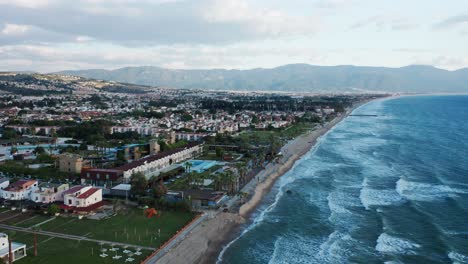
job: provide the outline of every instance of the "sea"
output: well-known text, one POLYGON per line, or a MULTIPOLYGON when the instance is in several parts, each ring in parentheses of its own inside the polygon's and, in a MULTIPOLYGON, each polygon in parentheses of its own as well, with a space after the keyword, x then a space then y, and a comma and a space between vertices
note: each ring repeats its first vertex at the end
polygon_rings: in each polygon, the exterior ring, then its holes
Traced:
POLYGON ((352 114, 337 125, 319 140, 318 144, 299 160, 295 164, 291 170, 281 177, 243 228, 241 234, 225 247, 217 259, 219 264, 274 263, 422 263, 468 263, 468 96, 443 95, 439 96, 411 96, 372 101, 354 110, 352 114))

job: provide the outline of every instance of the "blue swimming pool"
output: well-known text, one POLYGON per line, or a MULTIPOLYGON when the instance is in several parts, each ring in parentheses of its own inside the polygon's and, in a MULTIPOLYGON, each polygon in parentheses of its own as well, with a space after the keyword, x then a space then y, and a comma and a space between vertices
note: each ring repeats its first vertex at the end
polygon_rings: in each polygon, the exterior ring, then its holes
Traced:
POLYGON ((183 165, 185 168, 187 163, 191 163, 192 164, 192 168, 191 166, 190 170, 193 171, 200 173, 203 172, 216 165, 220 163, 220 162, 212 160, 190 160, 186 162, 183 165))

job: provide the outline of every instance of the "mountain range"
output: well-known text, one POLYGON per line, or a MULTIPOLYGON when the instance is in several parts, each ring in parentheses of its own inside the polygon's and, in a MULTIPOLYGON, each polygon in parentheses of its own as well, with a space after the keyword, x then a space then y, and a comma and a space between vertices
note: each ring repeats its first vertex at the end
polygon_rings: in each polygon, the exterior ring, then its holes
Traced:
POLYGON ((220 69, 198 70, 177 70, 150 66, 128 67, 112 70, 95 69, 57 72, 61 74, 79 76, 87 78, 143 85, 188 89, 231 90, 242 91, 272 91, 325 93, 346 92, 438 93, 468 93, 468 68, 452 71, 436 68, 432 66, 414 65, 398 68, 350 66, 317 66, 305 64, 291 64, 269 69, 261 68, 246 70, 230 70, 220 69))

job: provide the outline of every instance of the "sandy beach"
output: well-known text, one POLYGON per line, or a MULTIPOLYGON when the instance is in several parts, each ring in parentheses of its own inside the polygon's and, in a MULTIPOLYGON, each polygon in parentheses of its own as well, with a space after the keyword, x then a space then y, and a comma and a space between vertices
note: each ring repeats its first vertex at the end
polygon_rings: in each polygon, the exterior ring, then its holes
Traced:
POLYGON ((356 108, 364 103, 357 104, 345 113, 320 127, 296 138, 292 140, 282 147, 281 151, 283 155, 278 162, 271 162, 249 182, 241 191, 249 194, 248 201, 242 205, 240 200, 235 197, 228 203, 231 213, 224 213, 220 211, 209 213, 209 217, 203 222, 193 229, 189 235, 160 259, 158 263, 170 264, 189 263, 216 263, 219 254, 225 245, 229 243, 239 232, 239 228, 248 218, 250 213, 261 203, 262 199, 270 190, 278 178, 288 171, 294 164, 299 159, 315 145, 318 139, 346 117, 356 108))

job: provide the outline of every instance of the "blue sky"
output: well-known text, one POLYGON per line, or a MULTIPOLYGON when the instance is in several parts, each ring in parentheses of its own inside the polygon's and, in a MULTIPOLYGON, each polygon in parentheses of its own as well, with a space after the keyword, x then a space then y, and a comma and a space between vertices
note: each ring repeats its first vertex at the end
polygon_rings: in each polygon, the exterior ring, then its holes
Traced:
POLYGON ((228 68, 243 69, 261 67, 272 67, 292 63, 307 63, 317 65, 357 65, 399 67, 411 64, 426 64, 450 70, 468 67, 468 1, 464 0, 392 0, 193 0, 15 0, 0 0, 0 70, 30 70, 46 72, 70 69, 106 68, 111 69, 127 66, 151 65, 172 68, 228 68))

